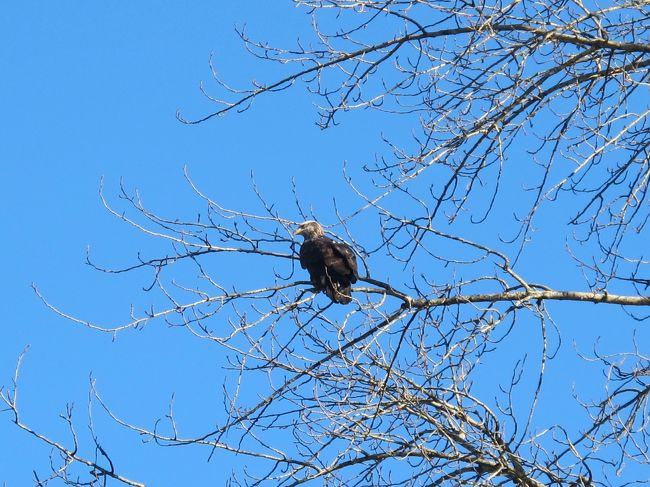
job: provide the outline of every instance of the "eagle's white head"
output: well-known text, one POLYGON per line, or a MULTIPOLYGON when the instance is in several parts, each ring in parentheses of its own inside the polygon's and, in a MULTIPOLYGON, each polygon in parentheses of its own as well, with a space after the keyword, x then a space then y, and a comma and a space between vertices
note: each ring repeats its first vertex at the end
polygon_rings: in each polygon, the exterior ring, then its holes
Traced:
POLYGON ((301 223, 295 233, 295 235, 301 235, 305 240, 309 240, 324 235, 324 232, 322 227, 318 222, 311 220, 301 223))

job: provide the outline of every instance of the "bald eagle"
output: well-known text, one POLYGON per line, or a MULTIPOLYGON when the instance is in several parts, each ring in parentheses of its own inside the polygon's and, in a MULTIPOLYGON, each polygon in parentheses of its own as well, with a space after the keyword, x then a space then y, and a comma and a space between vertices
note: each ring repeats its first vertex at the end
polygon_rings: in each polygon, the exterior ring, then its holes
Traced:
POLYGON ((300 249, 300 259, 301 267, 308 270, 311 282, 318 291, 322 291, 335 303, 347 304, 351 302, 351 284, 356 283, 358 278, 358 272, 355 254, 348 245, 336 242, 325 236, 321 225, 315 221, 306 221, 300 225, 295 234, 303 236, 304 241, 300 249))

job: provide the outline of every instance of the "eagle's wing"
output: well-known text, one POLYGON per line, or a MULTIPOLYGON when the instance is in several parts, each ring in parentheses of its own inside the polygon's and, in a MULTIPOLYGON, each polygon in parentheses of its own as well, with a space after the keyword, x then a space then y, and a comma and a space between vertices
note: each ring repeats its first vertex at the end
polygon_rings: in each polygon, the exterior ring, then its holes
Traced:
POLYGON ((356 283, 358 278, 358 269, 357 265, 356 256, 352 250, 347 244, 334 242, 332 240, 332 247, 335 253, 342 257, 351 274, 350 282, 356 283))

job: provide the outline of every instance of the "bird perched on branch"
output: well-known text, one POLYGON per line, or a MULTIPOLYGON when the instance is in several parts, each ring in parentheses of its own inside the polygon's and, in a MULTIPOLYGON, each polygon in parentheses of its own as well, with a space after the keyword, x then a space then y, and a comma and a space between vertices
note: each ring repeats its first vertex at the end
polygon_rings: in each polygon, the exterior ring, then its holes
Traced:
POLYGON ((308 270, 311 282, 318 291, 322 291, 335 303, 347 304, 351 302, 351 284, 356 283, 358 278, 358 271, 355 253, 348 245, 336 242, 324 235, 323 227, 317 221, 304 221, 294 234, 303 236, 304 241, 300 249, 300 259, 301 267, 308 270))

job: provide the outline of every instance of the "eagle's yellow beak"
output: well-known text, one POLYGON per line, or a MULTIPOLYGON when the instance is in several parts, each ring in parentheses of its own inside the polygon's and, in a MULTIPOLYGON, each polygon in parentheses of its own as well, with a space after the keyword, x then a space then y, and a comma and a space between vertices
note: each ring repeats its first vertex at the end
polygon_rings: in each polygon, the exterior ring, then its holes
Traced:
POLYGON ((295 236, 300 235, 301 235, 304 229, 301 227, 299 227, 295 232, 294 234, 295 236))

